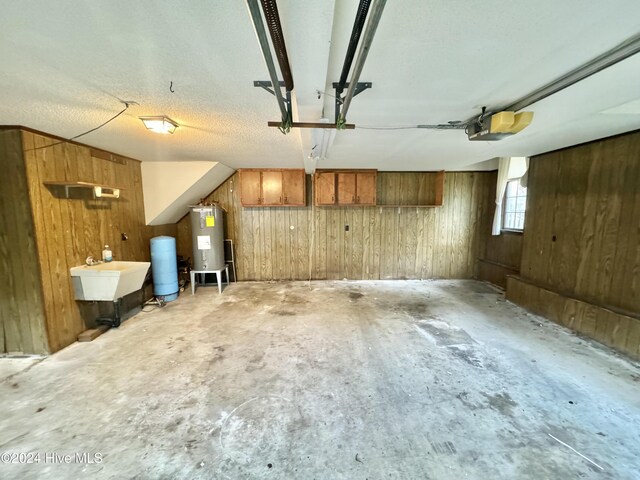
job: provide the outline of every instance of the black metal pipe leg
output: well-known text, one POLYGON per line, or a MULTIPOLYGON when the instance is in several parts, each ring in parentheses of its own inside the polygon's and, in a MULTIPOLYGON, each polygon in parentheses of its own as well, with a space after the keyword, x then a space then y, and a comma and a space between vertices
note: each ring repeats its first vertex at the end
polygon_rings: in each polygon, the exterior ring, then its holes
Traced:
POLYGON ((114 307, 114 317, 112 318, 105 317, 101 317, 96 320, 99 325, 107 325, 116 328, 120 326, 121 322, 121 307, 122 299, 120 298, 113 301, 114 307))
POLYGON ((120 297, 118 300, 114 301, 114 322, 113 327, 119 327, 121 323, 121 303, 122 299, 120 297))

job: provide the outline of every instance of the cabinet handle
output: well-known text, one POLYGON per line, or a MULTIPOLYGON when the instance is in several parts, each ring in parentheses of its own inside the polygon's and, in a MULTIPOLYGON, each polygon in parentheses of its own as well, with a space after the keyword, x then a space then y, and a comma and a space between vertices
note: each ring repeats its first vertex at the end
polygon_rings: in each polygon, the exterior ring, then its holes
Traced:
POLYGON ((335 200, 335 196, 333 194, 331 197, 332 202, 336 201, 335 200))
POLYGON ((352 202, 355 202, 355 196, 352 196, 352 202))
POLYGON ((357 196, 357 203, 360 203, 360 198, 361 197, 357 196))
POLYGON ((280 196, 279 199, 279 203, 282 203, 282 196, 280 196))
POLYGON ((287 203, 288 202, 288 198, 286 195, 284 198, 284 203, 287 203))

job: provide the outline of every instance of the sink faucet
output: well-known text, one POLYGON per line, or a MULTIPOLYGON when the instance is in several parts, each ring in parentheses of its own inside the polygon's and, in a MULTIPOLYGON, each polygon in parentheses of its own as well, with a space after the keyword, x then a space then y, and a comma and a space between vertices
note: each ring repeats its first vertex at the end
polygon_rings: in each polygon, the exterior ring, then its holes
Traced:
POLYGON ((85 259, 86 265, 91 266, 97 265, 103 262, 96 260, 92 257, 94 256, 89 255, 86 259, 86 261, 85 259))

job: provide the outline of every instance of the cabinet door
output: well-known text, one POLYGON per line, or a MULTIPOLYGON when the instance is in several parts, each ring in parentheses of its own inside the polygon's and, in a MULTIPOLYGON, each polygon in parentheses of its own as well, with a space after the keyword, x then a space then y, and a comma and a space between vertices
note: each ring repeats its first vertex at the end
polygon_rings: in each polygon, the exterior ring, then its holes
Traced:
POLYGON ((350 205, 356 203, 356 173, 338 173, 338 197, 338 204, 343 205, 350 205))
POLYGON ((260 171, 244 170, 240 170, 241 201, 242 205, 253 206, 260 205, 261 195, 261 175, 260 171))
POLYGON ((319 172, 315 174, 314 180, 315 200, 316 205, 335 205, 335 172, 319 172))
POLYGON ((285 205, 298 205, 302 206, 306 204, 305 193, 306 192, 305 185, 305 174, 304 170, 282 170, 282 177, 283 203, 285 205))
POLYGON ((361 205, 376 205, 376 173, 372 172, 367 172, 365 173, 357 173, 356 176, 357 189, 356 202, 361 205))
POLYGON ((262 205, 280 205, 283 203, 282 192, 282 171, 262 171, 262 205))

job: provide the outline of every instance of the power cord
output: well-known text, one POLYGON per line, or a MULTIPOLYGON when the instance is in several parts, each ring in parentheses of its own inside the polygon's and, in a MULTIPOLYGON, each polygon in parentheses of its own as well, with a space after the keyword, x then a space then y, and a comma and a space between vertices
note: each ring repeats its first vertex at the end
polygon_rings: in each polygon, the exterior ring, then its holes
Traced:
POLYGON ((73 141, 83 136, 93 132, 103 127, 123 114, 133 104, 137 105, 137 103, 132 101, 121 101, 126 106, 122 110, 98 126, 86 131, 71 138, 67 140, 58 141, 51 144, 39 147, 35 147, 30 149, 26 149, 25 152, 44 149, 48 148, 64 143, 68 141, 73 141))

